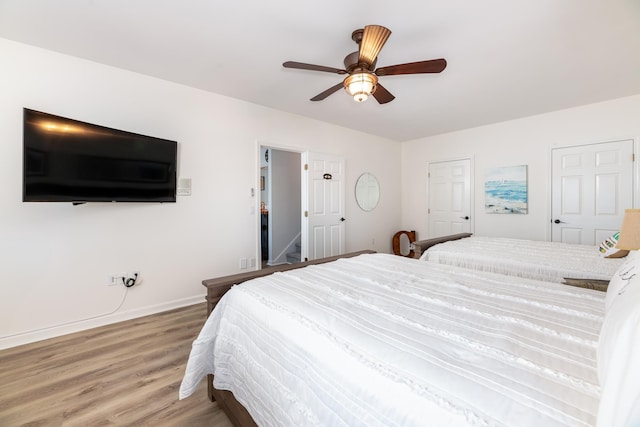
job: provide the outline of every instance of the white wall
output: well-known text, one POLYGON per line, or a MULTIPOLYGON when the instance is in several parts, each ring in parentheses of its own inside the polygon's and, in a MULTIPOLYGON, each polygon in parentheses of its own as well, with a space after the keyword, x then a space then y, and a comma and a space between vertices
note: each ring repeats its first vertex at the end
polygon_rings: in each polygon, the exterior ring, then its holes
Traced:
POLYGON ((239 272, 238 259, 256 257, 259 245, 258 222, 249 189, 258 186, 258 142, 340 155, 347 160, 347 188, 354 188, 357 177, 366 170, 377 175, 383 190, 379 207, 369 214, 358 209, 351 190, 347 202, 347 252, 367 248, 390 252, 390 239, 400 223, 400 152, 399 143, 122 70, 0 39, 2 62, 0 69, 0 180, 3 184, 0 200, 0 348, 6 347, 205 300, 201 280, 239 272), (192 196, 179 197, 176 204, 99 204, 21 203, 22 173, 22 107, 138 133, 179 141, 179 176, 192 178, 192 196), (145 281, 124 294, 123 287, 107 287, 108 274, 139 269, 145 281))
POLYGON ((402 143, 402 222, 404 229, 417 229, 420 239, 428 237, 427 207, 428 203, 427 174, 429 162, 467 158, 473 158, 475 184, 473 216, 476 234, 542 240, 548 239, 550 230, 550 157, 552 148, 640 137, 640 95, 496 124, 402 143), (528 165, 528 201, 529 213, 525 215, 484 214, 484 176, 487 169, 495 166, 528 165))

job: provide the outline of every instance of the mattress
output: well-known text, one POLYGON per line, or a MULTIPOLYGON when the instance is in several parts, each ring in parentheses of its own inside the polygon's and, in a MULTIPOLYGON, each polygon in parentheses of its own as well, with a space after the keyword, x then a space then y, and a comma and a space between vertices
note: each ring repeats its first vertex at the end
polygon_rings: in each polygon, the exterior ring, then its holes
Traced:
POLYGON ((234 286, 220 301, 195 340, 180 390, 181 399, 192 394, 206 374, 214 374, 215 388, 231 390, 259 425, 288 426, 409 426, 432 425, 465 426, 585 426, 594 425, 600 399, 596 365, 596 349, 604 312, 604 292, 451 267, 385 254, 372 254, 275 274, 234 286))
POLYGON ((427 249, 419 259, 438 263, 540 280, 562 283, 565 278, 593 279, 598 280, 610 280, 619 267, 624 262, 624 258, 603 258, 595 246, 503 238, 473 236, 470 237, 438 244, 427 249))

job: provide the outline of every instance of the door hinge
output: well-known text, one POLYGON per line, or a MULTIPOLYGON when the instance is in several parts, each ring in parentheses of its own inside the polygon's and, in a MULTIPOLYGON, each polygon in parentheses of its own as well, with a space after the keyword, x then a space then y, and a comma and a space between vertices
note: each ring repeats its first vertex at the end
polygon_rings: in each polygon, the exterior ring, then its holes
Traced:
POLYGON ((305 171, 308 170, 308 164, 304 164, 304 169, 305 171))
POLYGON ((633 153, 632 156, 632 162, 636 161, 635 160, 635 153, 633 153))
POLYGON ((304 217, 308 217, 308 211, 304 211, 304 217))
POLYGON ((430 214, 430 208, 428 208, 428 214, 430 214))

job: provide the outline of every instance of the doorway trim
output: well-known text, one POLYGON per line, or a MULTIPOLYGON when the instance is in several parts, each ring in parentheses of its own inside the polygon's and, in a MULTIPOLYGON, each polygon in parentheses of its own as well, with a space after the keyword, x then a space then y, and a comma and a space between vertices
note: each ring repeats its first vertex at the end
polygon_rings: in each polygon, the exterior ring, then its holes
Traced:
MULTIPOLYGON (((301 159, 307 151, 300 148, 266 142, 260 140, 256 140, 255 149, 255 157, 256 161, 254 169, 255 175, 254 186, 252 190, 254 201, 253 206, 251 210, 255 217, 254 223, 255 247, 256 270, 262 270, 261 232, 261 214, 260 205, 261 199, 260 194, 261 182, 261 174, 260 172, 262 159, 261 152, 263 147, 267 148, 296 153, 300 155, 301 159)), ((307 190, 301 180, 301 196, 302 204, 307 198, 307 190)), ((300 214, 302 215, 303 206, 300 206, 300 214)), ((302 231, 303 224, 301 222, 301 233, 302 231)), ((303 246, 302 251, 306 250, 303 246)), ((268 221, 271 222, 271 216, 268 221)), ((302 176, 302 170, 300 172, 302 176)))

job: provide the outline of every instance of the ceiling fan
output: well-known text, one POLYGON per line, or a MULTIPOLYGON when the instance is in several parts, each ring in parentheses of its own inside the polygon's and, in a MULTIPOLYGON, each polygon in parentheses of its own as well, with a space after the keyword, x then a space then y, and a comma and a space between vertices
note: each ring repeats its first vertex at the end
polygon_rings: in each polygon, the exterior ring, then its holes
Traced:
POLYGON ((362 102, 372 95, 381 104, 385 104, 396 98, 378 82, 378 76, 408 74, 439 73, 445 69, 447 64, 445 59, 435 59, 402 64, 378 68, 375 68, 378 55, 391 33, 390 29, 377 25, 369 25, 361 29, 356 29, 350 38, 359 45, 359 51, 347 55, 344 60, 345 69, 341 69, 291 61, 284 62, 283 67, 289 68, 328 72, 348 75, 343 81, 313 97, 310 101, 320 101, 337 91, 342 87, 358 102, 362 102))

